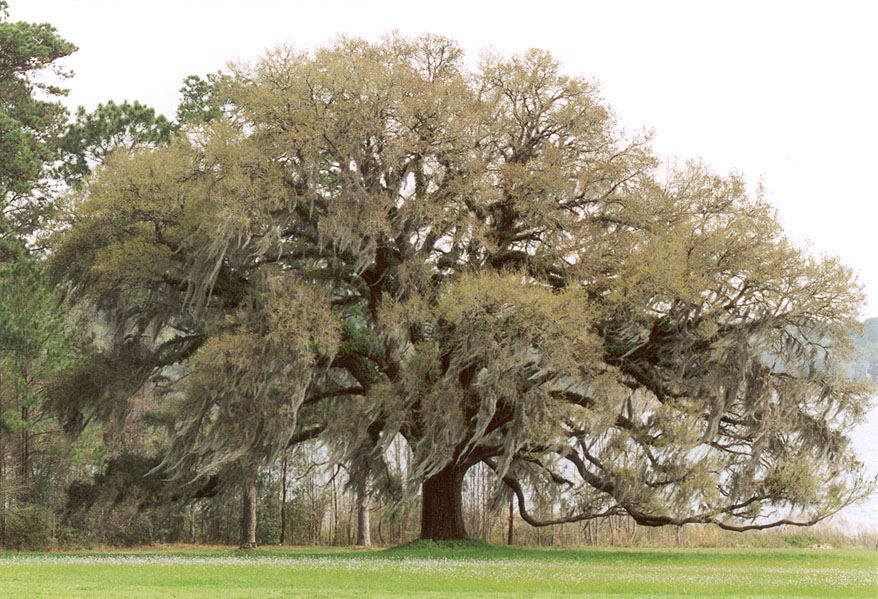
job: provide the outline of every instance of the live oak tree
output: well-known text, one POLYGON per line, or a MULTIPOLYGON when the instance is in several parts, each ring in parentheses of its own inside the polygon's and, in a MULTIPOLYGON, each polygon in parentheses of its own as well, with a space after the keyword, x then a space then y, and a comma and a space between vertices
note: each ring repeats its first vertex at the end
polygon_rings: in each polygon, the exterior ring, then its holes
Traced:
POLYGON ((53 272, 112 316, 125 340, 150 349, 156 373, 171 363, 187 365, 169 391, 189 417, 179 425, 172 460, 183 471, 228 469, 240 481, 296 440, 321 433, 350 468, 352 485, 387 486, 384 451, 401 434, 415 456, 408 494, 422 493, 422 538, 463 538, 460 487, 467 469, 482 462, 498 474, 498 496, 515 492, 522 517, 535 526, 626 513, 643 525, 710 523, 735 530, 821 520, 869 491, 844 433, 866 410, 867 389, 843 376, 838 367, 861 297, 851 272, 831 259, 812 259, 787 243, 768 205, 747 195, 742 182, 691 163, 660 176, 646 136, 623 133, 592 82, 563 74, 556 59, 536 49, 510 58, 485 54, 476 70, 467 70, 458 45, 444 38, 390 36, 379 44, 344 38, 311 54, 280 47, 253 65, 234 65, 220 81, 224 112, 185 131, 171 146, 115 154, 73 198, 54 242, 53 272), (528 512, 528 487, 559 484, 582 508, 553 521, 539 521, 528 512))
MULTIPOLYGON (((523 293, 521 277, 462 281, 463 287, 448 294, 435 319, 437 356, 419 366, 424 374, 393 392, 414 401, 438 402, 426 414, 457 414, 459 437, 442 437, 438 428, 431 432, 442 446, 483 459, 518 496, 520 506, 528 505, 523 483, 565 486, 582 508, 553 520, 539 521, 521 507, 523 519, 538 526, 624 512, 643 525, 710 523, 735 530, 789 523, 813 523, 868 492, 841 431, 863 415, 868 389, 845 378, 837 360, 847 343, 857 294, 845 271, 832 262, 814 263, 773 236, 778 229, 764 206, 744 200, 739 184, 692 170, 649 197, 650 211, 664 204, 662 221, 643 222, 634 200, 634 214, 617 213, 612 220, 637 235, 620 249, 627 258, 604 284, 586 290, 592 301, 563 300, 569 288, 537 300, 523 293), (438 377, 446 386, 437 397, 428 394, 438 377), (584 304, 594 311, 580 315, 570 312, 584 304)), ((453 496, 437 500, 435 537, 460 536, 461 528, 445 524, 453 496)), ((467 460, 456 459, 443 489, 457 487, 467 460)))
MULTIPOLYGON (((337 318, 329 313, 322 324, 315 310, 295 306, 296 281, 275 264, 271 264, 243 249, 236 257, 226 253, 222 261, 232 261, 235 274, 226 281, 223 273, 211 279, 210 301, 198 299, 203 291, 192 286, 189 275, 203 266, 202 250, 213 243, 209 222, 216 224, 238 210, 224 203, 245 200, 242 185, 247 185, 246 178, 204 178, 192 174, 215 160, 233 159, 226 141, 215 140, 195 153, 181 144, 151 152, 141 146, 128 153, 123 148, 109 155, 98 169, 102 175, 86 186, 87 202, 74 205, 76 213, 74 225, 59 234, 66 242, 53 256, 54 275, 64 259, 64 275, 81 274, 79 291, 88 291, 90 306, 105 315, 114 326, 113 363, 121 369, 94 389, 94 376, 83 372, 94 405, 83 406, 83 410, 109 408, 150 379, 166 394, 166 412, 182 419, 165 465, 177 474, 180 487, 205 477, 244 485, 244 520, 242 546, 255 544, 255 487, 258 467, 278 454, 297 432, 303 440, 313 433, 296 428, 297 407, 307 382, 298 372, 308 372, 313 351, 328 343, 301 335, 311 329, 332 340, 337 318), (101 259, 109 270, 78 271, 83 261, 101 259), (155 199, 151 204, 143 201, 147 194, 155 199), (248 270, 246 281, 239 269, 248 270)), ((319 290, 301 289, 300 303, 310 306, 319 290)), ((257 201, 257 185, 250 200, 257 201)))

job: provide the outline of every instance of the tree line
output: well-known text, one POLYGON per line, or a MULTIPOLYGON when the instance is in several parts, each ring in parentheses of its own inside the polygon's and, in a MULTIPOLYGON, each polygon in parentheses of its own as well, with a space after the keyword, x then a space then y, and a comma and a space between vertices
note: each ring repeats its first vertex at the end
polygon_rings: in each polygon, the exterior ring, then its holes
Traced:
POLYGON ((514 505, 520 519, 535 528, 622 516, 646 528, 701 523, 735 531, 817 523, 872 492, 847 436, 866 411, 871 387, 849 369, 862 293, 851 270, 832 258, 815 258, 788 242, 771 207, 736 175, 722 176, 700 162, 672 165, 652 153, 649 132, 625 132, 593 81, 564 73, 555 57, 539 49, 512 56, 487 53, 471 68, 453 39, 389 35, 376 43, 345 37, 308 53, 280 46, 251 64, 231 64, 224 72, 186 78, 173 122, 140 103, 104 104, 69 118, 59 101, 63 88, 41 82, 75 48, 46 24, 14 23, 0 20, 0 130, 2 141, 0 256, 0 543, 9 544, 9 522, 52 521, 52 530, 93 530, 95 515, 127 507, 149 526, 174 521, 194 538, 195 511, 222 527, 231 498, 240 510, 240 546, 255 547, 266 488, 282 496, 280 536, 286 535, 289 473, 307 462, 289 460, 306 447, 342 475, 321 485, 342 484, 358 521, 360 542, 368 542, 370 502, 409 517, 419 504, 418 538, 440 540, 467 537, 464 494, 475 468, 485 482, 481 500, 495 511, 514 505))

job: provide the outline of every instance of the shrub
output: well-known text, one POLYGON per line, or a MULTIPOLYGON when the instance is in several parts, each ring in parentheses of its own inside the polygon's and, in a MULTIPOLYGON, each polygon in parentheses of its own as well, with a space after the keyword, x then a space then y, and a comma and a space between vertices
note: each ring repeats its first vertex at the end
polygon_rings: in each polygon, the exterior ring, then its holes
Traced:
POLYGON ((20 504, 8 507, 5 513, 5 548, 10 549, 46 549, 54 544, 54 528, 55 518, 50 508, 33 504, 20 504))
POLYGON ((796 534, 785 536, 784 541, 789 545, 795 547, 808 547, 822 543, 820 539, 812 535, 802 533, 800 534, 796 534))

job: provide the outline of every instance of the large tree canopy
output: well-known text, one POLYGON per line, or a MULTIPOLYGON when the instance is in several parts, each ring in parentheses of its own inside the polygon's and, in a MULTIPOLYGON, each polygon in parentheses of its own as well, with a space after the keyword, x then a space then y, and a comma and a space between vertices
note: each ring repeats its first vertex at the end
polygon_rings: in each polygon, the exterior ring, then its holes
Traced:
POLYGON ((528 490, 547 484, 562 486, 577 506, 562 522, 624 512, 645 525, 712 523, 732 529, 821 520, 868 491, 844 433, 865 411, 867 391, 837 369, 862 297, 849 270, 830 259, 815 260, 787 243, 770 208, 735 177, 719 177, 700 164, 659 171, 645 136, 624 134, 591 81, 564 75, 550 54, 534 50, 512 57, 485 55, 476 71, 466 70, 460 48, 444 37, 391 37, 378 44, 348 38, 308 55, 282 47, 251 66, 239 65, 214 81, 224 105, 169 146, 115 153, 72 199, 54 243, 53 272, 110 315, 127 343, 143 347, 154 374, 182 362, 187 372, 172 387, 191 417, 180 423, 174 461, 205 470, 270 460, 289 443, 323 429, 356 481, 371 472, 381 482, 383 451, 400 434, 413 450, 415 474, 408 487, 423 492, 422 537, 463 537, 459 490, 466 470, 482 461, 494 470, 529 522, 528 490), (303 431, 299 417, 304 406, 314 426, 303 431))

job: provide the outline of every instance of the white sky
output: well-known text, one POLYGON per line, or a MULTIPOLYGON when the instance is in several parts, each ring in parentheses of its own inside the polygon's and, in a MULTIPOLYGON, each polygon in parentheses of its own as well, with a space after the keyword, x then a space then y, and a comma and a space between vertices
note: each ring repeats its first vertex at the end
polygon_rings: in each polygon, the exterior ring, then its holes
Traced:
POLYGON ((376 39, 393 28, 406 33, 439 32, 460 41, 473 59, 484 46, 511 53, 538 46, 560 58, 568 72, 600 80, 604 95, 628 129, 654 128, 656 148, 661 155, 704 159, 720 172, 741 171, 753 185, 761 178, 791 237, 799 242, 812 241, 815 253, 837 255, 857 270, 871 300, 863 316, 878 315, 878 261, 873 260, 878 191, 872 180, 878 161, 878 81, 876 77, 878 2, 632 1, 447 1, 443 2, 340 0, 11 0, 11 19, 49 22, 81 49, 66 62, 77 74, 69 83, 71 109, 82 103, 89 109, 106 100, 140 100, 173 118, 183 77, 220 70, 229 60, 258 58, 264 49, 286 41, 305 48, 323 44, 340 32, 376 39))

